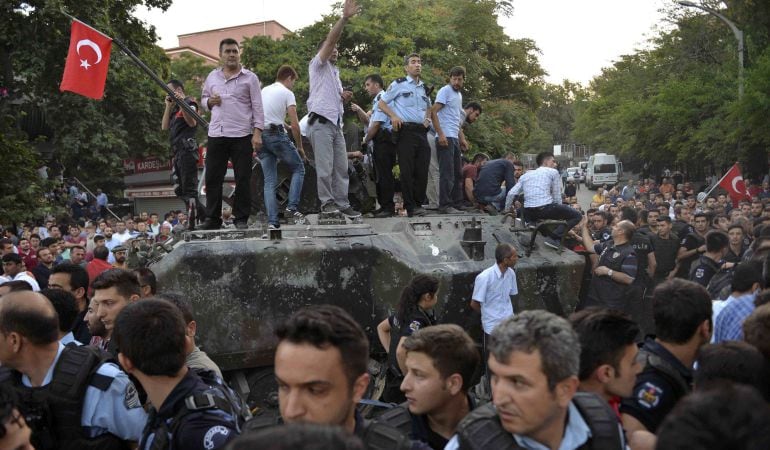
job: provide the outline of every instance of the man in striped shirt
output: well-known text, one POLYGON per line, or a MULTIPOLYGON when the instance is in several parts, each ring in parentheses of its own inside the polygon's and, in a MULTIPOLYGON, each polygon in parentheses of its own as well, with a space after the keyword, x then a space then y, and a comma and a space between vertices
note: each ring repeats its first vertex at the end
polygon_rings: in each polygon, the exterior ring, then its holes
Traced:
POLYGON ((582 219, 580 212, 562 203, 561 188, 561 181, 559 173, 555 168, 556 162, 553 153, 543 152, 537 155, 538 169, 527 172, 521 177, 513 188, 507 193, 505 209, 509 209, 515 197, 523 192, 524 196, 524 216, 527 221, 552 220, 565 220, 567 226, 561 225, 555 228, 545 240, 545 244, 553 248, 558 249, 564 233, 576 226, 582 219))

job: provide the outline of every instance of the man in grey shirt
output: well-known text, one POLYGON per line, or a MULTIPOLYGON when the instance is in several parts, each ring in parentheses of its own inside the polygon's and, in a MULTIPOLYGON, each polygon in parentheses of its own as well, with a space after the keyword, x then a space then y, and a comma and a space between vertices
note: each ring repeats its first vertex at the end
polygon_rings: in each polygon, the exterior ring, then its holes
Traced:
POLYGON ((309 115, 309 137, 315 157, 318 195, 321 203, 322 212, 332 213, 341 212, 348 217, 356 217, 361 215, 351 207, 348 198, 348 162, 346 148, 342 129, 343 103, 351 100, 352 92, 343 90, 336 64, 338 53, 336 46, 345 24, 357 11, 356 0, 346 0, 343 7, 343 14, 320 45, 318 53, 311 61, 309 67, 310 91, 307 103, 309 115))

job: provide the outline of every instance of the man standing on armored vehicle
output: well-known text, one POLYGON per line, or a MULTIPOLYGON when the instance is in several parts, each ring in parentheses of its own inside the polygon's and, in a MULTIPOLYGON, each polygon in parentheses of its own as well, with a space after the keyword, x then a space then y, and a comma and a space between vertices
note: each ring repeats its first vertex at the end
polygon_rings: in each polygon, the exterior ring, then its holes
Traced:
MULTIPOLYGON (((168 130, 172 152, 173 170, 175 193, 185 204, 189 212, 191 229, 193 228, 197 219, 198 157, 198 145, 195 137, 197 120, 176 104, 171 97, 167 96, 165 100, 165 109, 162 117, 161 130, 168 130)), ((179 81, 173 79, 168 82, 168 86, 178 99, 188 104, 193 110, 197 111, 199 105, 191 98, 185 96, 183 84, 179 81)))
POLYGON ((405 208, 409 217, 426 215, 421 205, 425 197, 430 159, 430 148, 428 143, 427 132, 430 122, 429 118, 431 103, 427 90, 421 79, 421 59, 419 54, 413 53, 404 58, 407 75, 394 81, 379 101, 379 107, 390 119, 397 142, 401 189, 405 208))
POLYGON ((240 48, 238 42, 227 37, 220 42, 220 57, 224 66, 212 71, 204 82, 202 96, 202 105, 211 112, 211 122, 209 126, 205 181, 207 193, 206 210, 206 219, 201 226, 202 229, 217 229, 221 227, 222 187, 227 169, 227 160, 232 160, 236 186, 233 210, 236 228, 246 229, 251 208, 250 187, 252 151, 259 151, 262 146, 262 132, 264 125, 264 118, 259 80, 254 73, 244 68, 240 62, 240 48))
POLYGON ((343 90, 339 74, 339 69, 336 65, 338 54, 337 44, 345 25, 358 9, 355 0, 346 0, 343 7, 343 14, 320 45, 318 52, 311 61, 309 67, 309 95, 307 103, 308 113, 308 132, 315 158, 317 177, 317 188, 322 213, 341 213, 349 217, 359 217, 360 213, 352 208, 348 199, 349 176, 348 171, 348 161, 344 137, 342 131, 343 103, 352 99, 352 92, 343 90))
POLYGON ((457 208, 461 206, 462 200, 461 182, 462 176, 462 165, 460 143, 459 139, 461 126, 462 96, 460 91, 463 86, 465 75, 465 69, 459 66, 451 69, 449 76, 449 83, 440 89, 435 102, 431 110, 433 125, 436 132, 437 156, 439 164, 439 213, 461 213, 457 208))

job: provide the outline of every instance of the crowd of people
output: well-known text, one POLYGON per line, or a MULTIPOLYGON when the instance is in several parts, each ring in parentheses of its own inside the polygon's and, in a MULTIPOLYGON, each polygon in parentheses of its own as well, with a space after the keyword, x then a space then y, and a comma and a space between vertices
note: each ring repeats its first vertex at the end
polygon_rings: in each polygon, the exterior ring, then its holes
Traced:
MULTIPOLYGON (((191 212, 201 215, 203 229, 249 226, 251 154, 257 150, 265 177, 265 202, 269 228, 280 228, 275 192, 277 160, 288 164, 292 175, 287 211, 292 221, 306 220, 299 207, 306 158, 302 135, 313 145, 321 213, 359 216, 348 200, 348 155, 341 127, 344 106, 353 95, 341 87, 335 43, 358 5, 345 0, 342 14, 311 60, 307 123, 298 120, 292 88, 298 73, 288 65, 279 69, 275 84, 261 89, 256 75, 241 66, 239 42, 226 38, 219 46, 223 67, 213 70, 203 85, 202 107, 212 112, 206 166, 207 204, 199 211, 194 164, 196 118, 168 97, 161 126, 170 130, 178 195, 185 200, 186 211, 108 218, 106 196, 99 191, 91 208, 88 196, 72 191, 72 218, 61 224, 52 218, 5 229, 0 244, 0 449, 118 449, 133 445, 141 449, 511 449, 770 449, 770 278, 770 186, 755 187, 749 198, 734 202, 721 193, 698 198, 691 184, 641 180, 617 187, 603 186, 585 212, 577 202, 575 180, 564 182, 552 153, 538 154, 536 169, 527 171, 512 153, 495 160, 479 152, 463 166, 461 153, 469 147, 462 128, 481 115, 481 105, 461 101, 465 70, 455 66, 433 101, 421 78, 421 56, 409 53, 404 60, 406 76, 386 86, 379 74, 366 77, 365 86, 373 100, 371 111, 350 105, 367 129, 363 144, 371 143, 377 174, 377 219, 395 215, 393 166, 398 159, 403 207, 410 218, 426 215, 424 205, 434 205, 440 213, 455 214, 469 208, 512 215, 531 225, 549 219, 555 226, 545 229, 547 247, 567 247, 585 256, 587 271, 577 310, 567 318, 542 310, 515 311, 517 247, 503 242, 495 248, 495 263, 477 275, 467 310, 481 318, 481 348, 459 325, 443 324, 436 314, 440 278, 419 274, 403 290, 396 310, 377 325, 377 336, 388 355, 381 403, 372 401, 371 346, 363 327, 344 309, 328 305, 305 307, 275 326, 274 372, 278 388, 278 411, 251 411, 196 342, 197 322, 188 297, 159 288, 153 271, 129 263, 133 246, 170 240, 172 229, 195 226, 191 212), (233 163, 236 185, 233 207, 223 207, 221 187, 229 160, 233 163), (360 403, 376 408, 364 418, 360 403)), ((171 80, 174 97, 196 110, 180 83, 171 80)))

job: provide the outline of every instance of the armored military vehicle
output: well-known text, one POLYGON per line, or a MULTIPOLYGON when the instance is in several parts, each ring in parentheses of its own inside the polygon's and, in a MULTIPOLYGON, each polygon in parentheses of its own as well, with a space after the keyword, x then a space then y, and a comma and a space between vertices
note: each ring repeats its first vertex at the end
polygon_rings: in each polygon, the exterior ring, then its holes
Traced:
POLYGON ((436 313, 441 322, 458 323, 478 339, 481 334, 479 317, 469 307, 475 275, 495 263, 494 250, 498 243, 510 243, 516 247, 520 256, 516 270, 520 294, 514 303, 515 310, 542 308, 564 315, 571 313, 577 305, 585 258, 566 249, 560 252, 542 245, 541 238, 531 239, 533 231, 510 219, 467 213, 455 215, 439 215, 416 218, 364 219, 359 223, 318 225, 318 216, 309 217, 311 225, 287 225, 278 230, 266 230, 259 227, 242 230, 193 231, 184 233, 167 245, 168 253, 151 262, 149 267, 157 274, 159 289, 180 291, 190 299, 200 331, 197 342, 225 372, 237 389, 257 403, 269 397, 274 387, 271 367, 276 341, 273 334, 275 325, 306 305, 330 303, 346 309, 359 321, 369 335, 372 345, 372 369, 375 373, 385 354, 376 337, 376 326, 395 307, 402 289, 415 274, 431 274, 442 279, 436 313))

